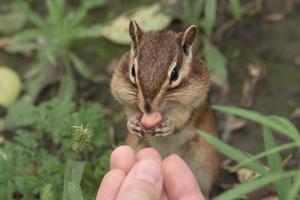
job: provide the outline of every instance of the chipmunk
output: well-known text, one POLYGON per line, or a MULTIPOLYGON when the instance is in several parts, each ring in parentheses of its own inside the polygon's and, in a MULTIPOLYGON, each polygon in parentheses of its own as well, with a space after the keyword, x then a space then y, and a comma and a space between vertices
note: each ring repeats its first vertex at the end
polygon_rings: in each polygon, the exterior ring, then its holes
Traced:
POLYGON ((218 137, 215 126, 214 114, 210 107, 208 93, 210 85, 209 73, 207 67, 197 56, 193 55, 193 46, 197 33, 197 28, 193 25, 189 27, 183 32, 177 33, 172 31, 144 32, 136 22, 132 20, 129 25, 129 32, 132 42, 131 50, 121 58, 116 68, 111 81, 111 90, 113 95, 125 108, 126 114, 128 118, 127 125, 129 132, 126 141, 127 144, 138 150, 144 147, 152 147, 158 150, 163 158, 174 153, 182 157, 190 167, 196 177, 203 192, 207 197, 210 192, 213 184, 217 179, 219 168, 219 153, 212 145, 197 135, 197 130, 203 130, 211 134, 216 137, 218 137))

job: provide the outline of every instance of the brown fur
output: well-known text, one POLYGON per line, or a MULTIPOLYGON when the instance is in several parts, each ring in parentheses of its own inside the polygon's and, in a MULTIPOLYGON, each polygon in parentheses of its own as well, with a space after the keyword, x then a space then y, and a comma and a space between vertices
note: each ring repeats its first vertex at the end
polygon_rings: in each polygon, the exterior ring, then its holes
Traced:
POLYGON ((116 99, 124 106, 128 119, 128 124, 129 132, 126 143, 137 150, 147 146, 155 147, 163 157, 176 153, 180 155, 188 164, 197 178, 203 192, 208 195, 218 175, 219 167, 219 153, 215 148, 196 134, 198 129, 203 130, 217 137, 214 121, 214 115, 210 107, 208 98, 209 82, 209 76, 207 68, 201 60, 192 54, 192 45, 197 32, 194 26, 189 27, 185 32, 177 33, 171 31, 149 32, 144 33, 136 23, 132 21, 130 27, 130 34, 133 41, 133 46, 131 52, 124 55, 121 59, 114 73, 111 84, 112 92, 116 99), (164 126, 159 126, 149 131, 144 130, 139 123, 140 117, 144 112, 159 111, 165 119, 164 126), (175 64, 179 71, 179 78, 172 82, 170 79, 170 74, 175 64), (135 67, 136 77, 131 76, 132 67, 135 67), (138 136, 149 136, 150 135, 154 136, 147 139, 138 136), (178 84, 173 83, 178 80, 178 84), (172 88, 171 84, 176 84, 172 88))

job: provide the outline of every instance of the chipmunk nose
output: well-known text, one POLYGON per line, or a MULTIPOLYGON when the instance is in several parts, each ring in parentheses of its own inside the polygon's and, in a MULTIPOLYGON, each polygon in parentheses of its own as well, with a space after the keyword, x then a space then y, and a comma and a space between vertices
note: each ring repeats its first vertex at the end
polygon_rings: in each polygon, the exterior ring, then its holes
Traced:
POLYGON ((144 113, 141 119, 141 123, 144 128, 147 129, 151 129, 153 128, 162 121, 162 115, 158 112, 157 111, 155 112, 148 114, 150 113, 144 113))

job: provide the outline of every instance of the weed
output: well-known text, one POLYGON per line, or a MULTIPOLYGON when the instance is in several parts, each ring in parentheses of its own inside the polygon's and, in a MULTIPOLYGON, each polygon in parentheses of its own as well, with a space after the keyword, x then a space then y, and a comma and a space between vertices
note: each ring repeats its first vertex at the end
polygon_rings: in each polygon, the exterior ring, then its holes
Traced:
POLYGON ((86 17, 89 10, 98 6, 102 6, 105 2, 105 0, 84 0, 78 8, 67 12, 65 0, 47 0, 46 3, 48 12, 46 17, 43 17, 39 14, 31 9, 30 5, 27 1, 17 0, 18 5, 28 20, 32 23, 32 27, 18 33, 14 36, 8 49, 12 52, 23 52, 34 51, 36 56, 35 62, 25 76, 27 80, 26 89, 29 95, 35 98, 44 87, 55 82, 61 82, 60 94, 70 96, 74 95, 74 80, 72 74, 73 69, 83 77, 92 81, 98 82, 103 80, 104 76, 100 75, 96 75, 92 73, 87 65, 71 50, 71 46, 76 40, 89 38, 98 37, 102 28, 102 24, 98 24, 87 26, 82 25, 83 21, 86 17))

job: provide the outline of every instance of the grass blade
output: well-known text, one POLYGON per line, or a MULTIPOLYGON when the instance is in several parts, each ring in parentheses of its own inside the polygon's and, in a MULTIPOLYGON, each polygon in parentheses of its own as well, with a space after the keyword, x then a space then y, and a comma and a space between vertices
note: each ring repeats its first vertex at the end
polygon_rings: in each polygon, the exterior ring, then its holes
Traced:
POLYGON ((213 106, 212 106, 214 110, 234 115, 247 119, 265 126, 270 128, 283 134, 292 139, 296 142, 300 140, 300 136, 299 133, 289 131, 284 125, 275 120, 271 118, 258 113, 250 110, 235 107, 215 105, 213 106))
POLYGON ((255 179, 252 181, 245 183, 241 184, 237 186, 232 189, 228 190, 220 195, 212 199, 215 200, 230 200, 237 199, 242 196, 266 185, 279 180, 291 177, 297 175, 297 173, 300 173, 300 171, 287 171, 289 172, 284 172, 275 174, 269 173, 265 175, 260 178, 255 179))
POLYGON ((204 0, 196 0, 193 11, 193 18, 195 23, 197 24, 196 22, 199 20, 203 7, 204 0))
POLYGON ((269 118, 273 119, 275 121, 285 127, 288 131, 293 132, 293 134, 298 135, 299 135, 299 133, 295 126, 287 119, 279 116, 269 116, 269 118))
POLYGON ((100 75, 96 75, 92 73, 88 67, 79 57, 72 53, 69 53, 69 56, 72 62, 74 67, 76 70, 80 75, 88 80, 96 82, 100 82, 104 80, 104 77, 100 75))
POLYGON ((11 41, 11 43, 15 43, 19 41, 30 40, 34 40, 38 38, 38 37, 42 35, 42 32, 38 29, 26 29, 26 30, 16 33, 13 37, 11 41))
POLYGON ((29 21, 35 25, 40 28, 45 28, 47 24, 41 17, 32 10, 27 2, 22 0, 18 0, 17 3, 19 7, 29 21))
POLYGON ((204 30, 206 34, 208 37, 211 36, 212 30, 216 22, 216 17, 217 5, 217 1, 215 0, 206 0, 205 2, 204 19, 204 30))
POLYGON ((269 149, 268 150, 261 153, 259 153, 255 155, 253 155, 247 159, 242 161, 235 166, 233 167, 233 171, 235 171, 243 166, 244 166, 249 163, 257 160, 272 154, 282 151, 299 146, 300 148, 300 143, 293 142, 291 143, 290 143, 279 146, 269 149))
POLYGON ((236 20, 240 20, 242 16, 240 4, 240 1, 238 0, 230 0, 229 3, 230 8, 231 12, 236 20))
POLYGON ((208 64, 209 69, 212 70, 213 73, 219 77, 224 80, 227 80, 227 71, 226 66, 227 62, 226 59, 219 50, 212 45, 209 40, 206 39, 204 42, 204 54, 205 60, 208 64))
MULTIPOLYGON (((202 131, 199 131, 198 133, 199 135, 210 143, 214 145, 214 147, 218 149, 221 153, 234 160, 238 162, 248 159, 248 156, 239 150, 234 148, 218 139, 211 135, 202 131)), ((265 174, 266 173, 266 169, 260 164, 256 162, 252 162, 245 165, 247 166, 247 167, 261 174, 265 174)))
MULTIPOLYGON (((282 167, 282 161, 279 153, 275 153, 273 154, 269 154, 267 157, 268 165, 270 169, 271 173, 275 174, 279 174, 283 172, 284 171, 282 167)), ((277 144, 270 129, 263 126, 263 134, 265 146, 265 150, 268 150, 277 146, 277 144)), ((274 183, 275 187, 280 198, 281 199, 285 199, 285 195, 287 194, 288 189, 290 186, 289 182, 286 180, 282 180, 279 180, 274 183)))
POLYGON ((287 198, 287 200, 295 200, 297 196, 298 198, 300 194, 299 195, 300 189, 300 173, 298 173, 298 174, 294 180, 293 184, 291 188, 288 193, 287 198))
POLYGON ((64 178, 63 198, 63 200, 81 200, 83 199, 81 190, 80 185, 80 183, 82 176, 85 164, 85 162, 81 161, 69 161, 66 166, 64 178))

